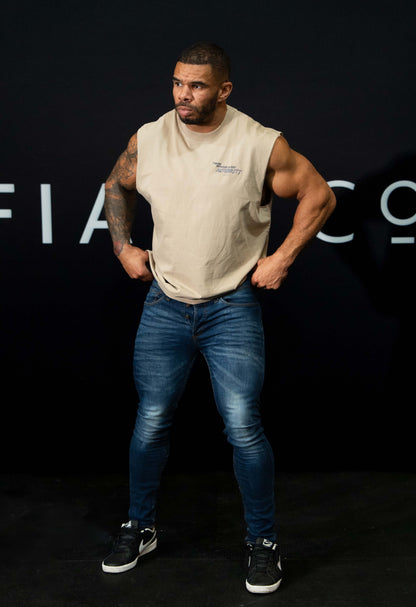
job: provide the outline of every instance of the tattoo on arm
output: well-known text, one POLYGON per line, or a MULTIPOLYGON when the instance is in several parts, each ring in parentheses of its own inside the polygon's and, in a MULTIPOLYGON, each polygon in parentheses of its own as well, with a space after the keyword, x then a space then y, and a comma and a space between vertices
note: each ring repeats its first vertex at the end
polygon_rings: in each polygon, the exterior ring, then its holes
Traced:
POLYGON ((118 257, 123 250, 124 244, 129 243, 135 214, 136 204, 136 193, 135 188, 136 184, 137 148, 136 136, 133 136, 130 140, 127 148, 120 156, 105 184, 105 201, 104 206, 106 218, 113 243, 114 252, 118 257))

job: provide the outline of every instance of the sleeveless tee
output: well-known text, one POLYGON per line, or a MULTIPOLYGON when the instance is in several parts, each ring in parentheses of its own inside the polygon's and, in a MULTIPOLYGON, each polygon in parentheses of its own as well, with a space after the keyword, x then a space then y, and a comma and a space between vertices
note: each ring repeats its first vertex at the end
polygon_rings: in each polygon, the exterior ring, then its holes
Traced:
POLYGON ((149 262, 153 275, 167 296, 180 301, 193 304, 203 302, 235 289, 241 284, 260 258, 266 256, 271 216, 271 196, 265 205, 261 204, 265 175, 272 148, 280 132, 263 126, 242 112, 228 106, 225 116, 218 129, 207 133, 197 133, 182 123, 175 110, 166 113, 156 121, 143 125, 137 132, 138 159, 137 164, 137 191, 150 203, 153 222, 152 249, 149 253, 149 262))

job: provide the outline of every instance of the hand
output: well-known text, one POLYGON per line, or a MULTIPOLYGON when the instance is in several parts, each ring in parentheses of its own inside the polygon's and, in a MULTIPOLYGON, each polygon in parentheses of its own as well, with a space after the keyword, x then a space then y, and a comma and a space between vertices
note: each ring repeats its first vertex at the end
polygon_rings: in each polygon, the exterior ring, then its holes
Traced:
POLYGON ((279 288, 287 276, 288 274, 288 267, 289 265, 283 256, 277 252, 272 255, 258 260, 255 271, 252 275, 251 280, 252 285, 259 288, 270 289, 275 290, 279 288))
POLYGON ((139 279, 145 282, 149 282, 153 280, 153 275, 147 265, 149 260, 149 256, 148 252, 129 244, 124 244, 118 256, 118 258, 130 278, 139 279))

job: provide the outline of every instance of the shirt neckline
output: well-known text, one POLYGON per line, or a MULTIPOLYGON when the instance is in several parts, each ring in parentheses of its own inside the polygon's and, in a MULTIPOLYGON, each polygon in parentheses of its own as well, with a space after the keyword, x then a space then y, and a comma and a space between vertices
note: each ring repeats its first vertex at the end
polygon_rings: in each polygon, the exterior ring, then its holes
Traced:
POLYGON ((180 130, 183 134, 186 139, 197 141, 208 140, 214 138, 224 127, 231 119, 232 108, 227 105, 226 108, 226 113, 222 121, 217 128, 211 131, 207 132, 197 132, 190 129, 180 119, 175 110, 175 117, 180 130))

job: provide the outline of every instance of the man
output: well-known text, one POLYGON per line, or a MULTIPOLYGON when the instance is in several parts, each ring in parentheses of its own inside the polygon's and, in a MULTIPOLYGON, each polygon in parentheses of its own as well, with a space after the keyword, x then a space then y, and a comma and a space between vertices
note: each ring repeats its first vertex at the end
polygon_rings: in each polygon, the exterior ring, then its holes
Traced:
POLYGON ((156 548, 156 494, 169 449, 169 436, 173 415, 197 352, 201 352, 208 364, 217 407, 223 419, 227 438, 233 447, 234 470, 242 496, 249 554, 246 588, 253 593, 271 593, 280 585, 281 573, 274 521, 274 457, 262 427, 258 405, 264 370, 264 349, 261 313, 255 292, 258 288, 274 290, 280 287, 297 255, 320 230, 336 204, 333 193, 308 160, 291 149, 280 132, 265 127, 226 104, 232 89, 229 59, 223 50, 211 43, 199 43, 181 52, 173 73, 173 95, 175 108, 155 122, 143 125, 131 139, 106 182, 105 211, 116 255, 130 278, 151 282, 135 341, 134 375, 140 403, 130 447, 130 495, 129 522, 122 525, 111 554, 102 562, 103 570, 112 574, 134 568, 139 557, 156 548), (272 254, 267 256, 272 194, 299 200, 292 227, 282 245, 272 254), (130 242, 134 214, 136 190, 150 202, 154 225, 152 251, 144 251, 130 242))

